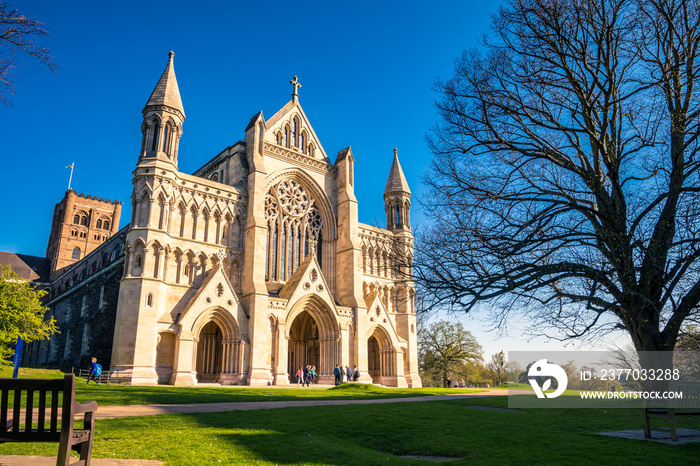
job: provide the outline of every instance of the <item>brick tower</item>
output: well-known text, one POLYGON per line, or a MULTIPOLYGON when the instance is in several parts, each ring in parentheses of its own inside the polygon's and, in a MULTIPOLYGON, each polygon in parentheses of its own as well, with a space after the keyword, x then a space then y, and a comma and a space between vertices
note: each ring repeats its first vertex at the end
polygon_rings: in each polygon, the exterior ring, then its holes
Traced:
POLYGON ((46 252, 46 256, 50 261, 51 280, 60 275, 65 268, 80 260, 118 231, 122 204, 118 201, 113 201, 77 193, 73 190, 69 189, 62 200, 55 206, 49 240, 46 252))

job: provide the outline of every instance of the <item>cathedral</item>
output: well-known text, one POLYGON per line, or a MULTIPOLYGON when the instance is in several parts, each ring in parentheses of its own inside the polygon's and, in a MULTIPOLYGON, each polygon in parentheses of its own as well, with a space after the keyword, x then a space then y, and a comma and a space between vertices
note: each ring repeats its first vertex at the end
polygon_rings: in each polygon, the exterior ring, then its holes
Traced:
POLYGON ((47 304, 61 331, 48 342, 33 342, 23 360, 30 365, 81 366, 93 355, 133 384, 169 384, 189 386, 207 382, 228 385, 290 384, 299 366, 315 365, 319 383, 332 383, 335 365, 358 366, 361 382, 398 387, 420 387, 411 261, 414 245, 410 225, 411 194, 395 150, 384 193, 386 230, 358 222, 358 204, 355 194, 355 161, 350 148, 342 149, 331 162, 300 104, 297 77, 291 81, 292 99, 267 120, 260 111, 245 126, 243 140, 225 149, 192 174, 178 171, 179 145, 185 118, 171 52, 165 69, 143 110, 142 141, 133 176, 131 223, 118 231, 121 204, 68 191, 65 198, 56 206, 46 259, 50 272, 46 286, 49 291, 47 304))

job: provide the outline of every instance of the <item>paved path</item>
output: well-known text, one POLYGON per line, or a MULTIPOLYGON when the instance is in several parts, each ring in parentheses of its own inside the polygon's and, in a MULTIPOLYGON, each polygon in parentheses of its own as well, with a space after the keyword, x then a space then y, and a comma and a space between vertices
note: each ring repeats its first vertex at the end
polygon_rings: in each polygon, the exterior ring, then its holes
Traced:
POLYGON ((100 406, 96 414, 96 419, 103 419, 133 416, 144 416, 166 414, 223 412, 228 411, 270 409, 294 407, 322 406, 355 404, 362 405, 370 404, 391 403, 418 402, 490 397, 495 396, 507 396, 509 391, 500 389, 498 390, 487 390, 475 393, 461 393, 400 398, 369 399, 351 400, 344 399, 326 400, 238 402, 210 403, 176 404, 143 405, 125 406, 100 406))

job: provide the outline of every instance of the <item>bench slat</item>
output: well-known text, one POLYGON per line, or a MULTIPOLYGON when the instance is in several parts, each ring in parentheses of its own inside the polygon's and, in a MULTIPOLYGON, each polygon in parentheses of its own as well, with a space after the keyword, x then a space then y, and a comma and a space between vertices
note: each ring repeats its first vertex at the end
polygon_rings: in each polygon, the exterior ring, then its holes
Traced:
POLYGON ((63 379, 14 379, 0 378, 0 390, 19 390, 23 391, 32 390, 52 390, 56 389, 61 390, 63 387, 63 379))
POLYGON ((52 390, 51 410, 50 432, 55 434, 58 430, 58 426, 57 424, 58 418, 58 394, 58 390, 52 390))
POLYGON ((19 390, 15 390, 14 393, 13 419, 14 421, 12 431, 17 433, 19 430, 19 426, 21 422, 20 413, 21 415, 21 396, 22 392, 19 390))
POLYGON ((25 429, 31 429, 32 427, 33 416, 34 404, 34 391, 30 390, 26 392, 25 417, 26 415, 25 425, 25 429))
POLYGON ((0 403, 0 411, 1 409, 0 418, 0 427, 3 431, 8 429, 7 425, 8 419, 7 412, 9 395, 8 390, 4 389, 2 391, 2 395, 0 403))
POLYGON ((40 391, 39 400, 38 426, 38 432, 45 432, 46 400, 46 390, 40 391))

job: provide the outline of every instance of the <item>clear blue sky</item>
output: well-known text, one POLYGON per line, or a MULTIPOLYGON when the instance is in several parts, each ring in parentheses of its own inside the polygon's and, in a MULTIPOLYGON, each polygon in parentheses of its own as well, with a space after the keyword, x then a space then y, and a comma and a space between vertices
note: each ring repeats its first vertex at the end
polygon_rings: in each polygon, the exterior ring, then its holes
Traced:
MULTIPOLYGON (((227 146, 243 138, 248 119, 261 110, 268 119, 291 98, 291 76, 299 76, 301 103, 332 162, 339 150, 351 145, 356 159, 357 187, 361 223, 384 223, 382 196, 395 146, 414 196, 414 219, 420 219, 421 176, 427 169, 432 156, 425 144, 425 134, 437 119, 433 101, 438 97, 431 89, 436 77, 450 77, 454 61, 464 49, 477 46, 500 2, 475 0, 378 2, 207 2, 157 1, 141 2, 57 1, 10 0, 10 5, 29 17, 44 22, 53 37, 41 42, 50 48, 61 69, 55 76, 29 60, 21 60, 16 79, 15 108, 0 107, 0 151, 3 167, 0 175, 4 194, 0 206, 0 250, 44 256, 53 209, 66 190, 70 170, 63 167, 76 162, 72 186, 76 191, 124 202, 121 227, 130 219, 131 172, 135 167, 140 146, 141 111, 166 64, 169 50, 175 51, 175 69, 187 117, 179 153, 179 170, 191 173, 227 146)), ((467 327, 472 329, 488 354, 522 345, 537 350, 519 337, 494 342, 494 333, 486 334, 481 324, 471 320, 467 327)))
POLYGON ((175 69, 187 117, 179 153, 179 170, 193 172, 225 147, 243 138, 248 119, 261 110, 268 119, 291 98, 291 76, 298 75, 301 83, 300 100, 332 162, 339 150, 351 145, 356 159, 357 185, 361 222, 373 224, 384 219, 382 194, 396 146, 414 197, 421 195, 420 175, 427 169, 431 156, 423 137, 436 120, 432 85, 437 76, 450 76, 454 60, 464 48, 474 47, 487 28, 497 3, 479 1, 395 2, 180 2, 68 2, 10 0, 10 6, 45 24, 53 37, 45 40, 61 70, 55 75, 24 59, 16 73, 15 108, 0 107, 3 200, 0 209, 5 228, 0 229, 0 250, 44 256, 53 208, 67 189, 69 170, 63 168, 75 161, 72 187, 79 192, 123 201, 122 227, 130 217, 131 172, 135 168, 140 144, 141 111, 166 64, 169 50, 175 51, 175 69))

